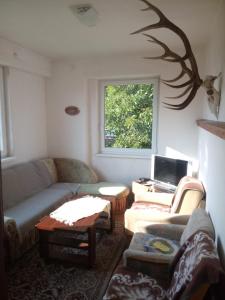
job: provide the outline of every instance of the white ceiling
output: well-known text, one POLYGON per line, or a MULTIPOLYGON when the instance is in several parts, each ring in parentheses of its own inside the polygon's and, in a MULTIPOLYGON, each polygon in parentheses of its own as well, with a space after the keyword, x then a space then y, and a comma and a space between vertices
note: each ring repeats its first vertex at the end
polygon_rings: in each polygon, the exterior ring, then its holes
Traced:
MULTIPOLYGON (((52 59, 60 59, 101 55, 133 53, 144 53, 151 49, 152 44, 148 43, 142 35, 130 36, 131 32, 145 26, 157 21, 155 14, 149 11, 141 13, 140 9, 146 7, 144 3, 138 0, 24 0, 0 0, 0 36, 7 39, 18 43, 52 59), (92 4, 99 14, 99 21, 95 27, 88 27, 80 23, 69 9, 70 5, 86 3, 92 4)), ((151 3, 159 7, 167 16, 167 17, 184 30, 193 45, 206 43, 210 31, 210 27, 214 21, 220 0, 151 0, 151 3)), ((157 30, 158 37, 170 45, 179 46, 179 42, 173 34, 169 34, 166 30, 161 31, 157 30)), ((150 33, 156 34, 155 30, 150 33)))

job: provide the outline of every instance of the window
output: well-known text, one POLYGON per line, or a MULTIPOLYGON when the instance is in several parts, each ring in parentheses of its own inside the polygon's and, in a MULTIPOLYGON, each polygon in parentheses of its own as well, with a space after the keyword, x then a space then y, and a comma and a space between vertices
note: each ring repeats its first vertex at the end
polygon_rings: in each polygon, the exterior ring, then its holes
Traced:
POLYGON ((10 147, 9 142, 9 128, 8 111, 7 90, 7 68, 5 67, 0 66, 0 122, 0 144, 1 154, 2 158, 9 156, 10 149, 8 148, 10 147))
POLYGON ((100 81, 101 101, 101 152, 104 154, 129 155, 142 156, 149 155, 155 150, 156 146, 157 104, 158 78, 149 78, 147 79, 112 80, 100 81))

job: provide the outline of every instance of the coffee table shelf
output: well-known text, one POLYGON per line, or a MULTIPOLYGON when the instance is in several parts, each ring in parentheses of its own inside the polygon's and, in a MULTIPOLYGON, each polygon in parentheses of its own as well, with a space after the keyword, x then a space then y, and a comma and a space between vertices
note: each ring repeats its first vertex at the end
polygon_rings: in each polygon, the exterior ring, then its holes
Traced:
POLYGON ((40 239, 39 243, 40 251, 40 256, 46 260, 51 259, 49 258, 55 259, 66 260, 85 264, 90 267, 94 265, 96 254, 96 232, 95 223, 99 216, 99 214, 95 214, 91 216, 78 221, 72 226, 69 226, 53 219, 49 216, 44 217, 36 226, 39 231, 40 239), (87 250, 87 256, 81 254, 67 253, 62 254, 61 251, 59 256, 55 255, 51 248, 55 248, 52 246, 59 246, 63 248, 73 248, 79 250, 87 250), (87 234, 87 240, 77 238, 80 234, 82 235, 87 234))

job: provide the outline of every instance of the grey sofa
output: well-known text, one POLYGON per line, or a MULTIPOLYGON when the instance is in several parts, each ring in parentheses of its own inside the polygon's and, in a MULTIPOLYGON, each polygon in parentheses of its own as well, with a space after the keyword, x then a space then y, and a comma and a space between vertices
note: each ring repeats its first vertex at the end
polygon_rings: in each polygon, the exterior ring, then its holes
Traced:
POLYGON ((35 243, 38 239, 37 232, 35 229, 35 225, 44 215, 48 214, 53 210, 71 198, 75 194, 82 193, 112 195, 116 197, 116 203, 124 202, 129 192, 128 188, 121 184, 106 182, 99 182, 96 175, 93 170, 84 163, 78 160, 70 159, 61 159, 43 159, 20 164, 3 170, 2 175, 3 198, 5 234, 7 243, 7 251, 11 261, 19 257, 35 243))

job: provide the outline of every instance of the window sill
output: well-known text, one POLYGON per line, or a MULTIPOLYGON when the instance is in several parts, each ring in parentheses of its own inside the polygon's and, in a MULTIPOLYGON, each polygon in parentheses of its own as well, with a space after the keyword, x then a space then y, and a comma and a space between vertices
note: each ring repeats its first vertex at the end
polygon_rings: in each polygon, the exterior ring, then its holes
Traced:
POLYGON ((146 159, 150 160, 151 159, 151 155, 139 155, 133 154, 135 155, 129 154, 118 154, 102 153, 97 153, 96 156, 99 157, 111 158, 128 159, 143 159, 147 160, 146 159))

